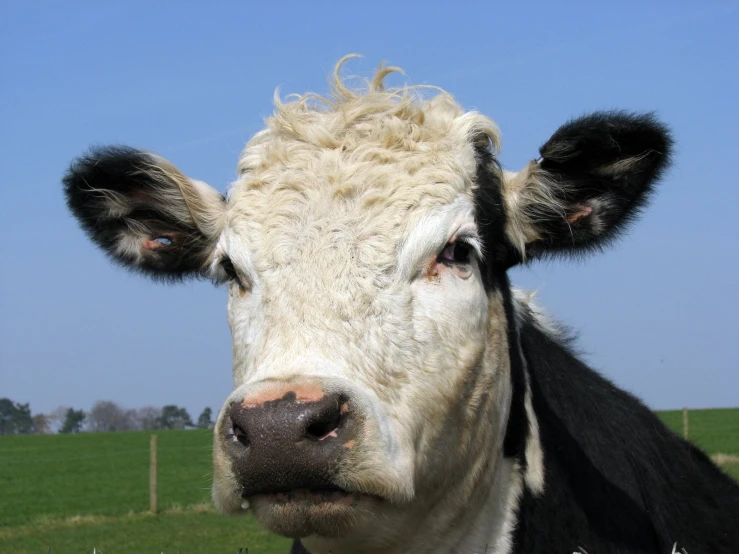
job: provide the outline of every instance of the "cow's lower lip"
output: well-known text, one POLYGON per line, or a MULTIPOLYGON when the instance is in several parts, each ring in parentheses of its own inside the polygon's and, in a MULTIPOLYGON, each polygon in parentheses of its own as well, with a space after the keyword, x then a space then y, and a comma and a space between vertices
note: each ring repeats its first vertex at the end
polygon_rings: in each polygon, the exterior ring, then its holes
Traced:
POLYGON ((352 492, 338 488, 311 488, 309 489, 295 489, 280 491, 267 491, 251 496, 254 500, 258 499, 278 503, 308 503, 312 504, 329 503, 339 503, 348 505, 359 500, 362 494, 352 492))
POLYGON ((270 531, 287 537, 298 538, 310 536, 337 537, 345 535, 358 526, 370 519, 379 497, 362 493, 333 488, 313 488, 276 491, 261 491, 248 497, 249 506, 258 521, 270 531))

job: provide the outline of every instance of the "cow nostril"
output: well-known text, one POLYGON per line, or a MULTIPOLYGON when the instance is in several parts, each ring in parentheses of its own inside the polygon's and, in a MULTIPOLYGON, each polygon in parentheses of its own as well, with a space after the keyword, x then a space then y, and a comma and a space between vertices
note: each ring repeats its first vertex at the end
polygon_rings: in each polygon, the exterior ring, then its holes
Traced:
POLYGON ((232 426, 232 431, 234 439, 238 442, 245 447, 249 447, 249 440, 246 433, 243 428, 238 425, 234 423, 232 426))
POLYGON ((341 424, 342 420, 342 415, 338 408, 325 414, 319 419, 310 424, 306 429, 306 437, 313 440, 322 440, 328 437, 336 434, 335 432, 341 424))

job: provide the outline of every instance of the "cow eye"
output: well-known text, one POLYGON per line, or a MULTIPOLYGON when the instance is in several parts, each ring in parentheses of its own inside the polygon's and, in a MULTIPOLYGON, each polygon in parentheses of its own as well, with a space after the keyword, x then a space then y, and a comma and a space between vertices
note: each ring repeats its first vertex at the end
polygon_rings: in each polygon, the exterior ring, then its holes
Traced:
POLYGON ((242 295, 249 290, 246 287, 236 271, 230 258, 224 257, 221 261, 220 265, 228 280, 229 281, 237 284, 242 295))
POLYGON ((231 280, 238 281, 238 276, 233 265, 232 261, 228 257, 221 259, 221 266, 228 279, 231 280))
POLYGON ((464 241, 456 241, 447 244, 437 258, 437 262, 448 264, 468 264, 471 262, 472 246, 464 241))

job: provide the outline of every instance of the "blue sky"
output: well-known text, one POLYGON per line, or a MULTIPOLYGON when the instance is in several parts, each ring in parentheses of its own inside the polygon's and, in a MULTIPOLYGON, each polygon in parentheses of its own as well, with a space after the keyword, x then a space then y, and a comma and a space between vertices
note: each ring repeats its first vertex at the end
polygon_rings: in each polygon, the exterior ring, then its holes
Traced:
POLYGON ((326 74, 343 54, 356 51, 366 57, 351 64, 351 73, 369 75, 381 60, 404 67, 408 82, 438 85, 453 93, 465 107, 481 111, 497 120, 503 135, 502 165, 515 170, 537 155, 537 148, 567 119, 595 109, 655 110, 673 129, 677 142, 675 164, 645 215, 613 249, 582 262, 550 262, 512 273, 517 284, 540 290, 539 299, 555 316, 581 333, 580 347, 594 367, 656 408, 739 406, 739 234, 736 229, 739 192, 734 165, 739 157, 739 7, 736 2, 536 2, 494 7, 494 3, 380 2, 212 3, 209 8, 195 2, 28 2, 0 4, 0 237, 0 395, 31 404, 33 412, 47 412, 62 404, 88 410, 96 399, 110 399, 128 407, 177 403, 197 414, 206 406, 217 409, 231 389, 230 336, 226 321, 226 291, 200 281, 167 288, 115 268, 86 240, 64 206, 60 180, 69 162, 93 143, 123 143, 160 152, 191 176, 224 190, 234 177, 238 151, 272 111, 272 92, 326 92, 326 74))

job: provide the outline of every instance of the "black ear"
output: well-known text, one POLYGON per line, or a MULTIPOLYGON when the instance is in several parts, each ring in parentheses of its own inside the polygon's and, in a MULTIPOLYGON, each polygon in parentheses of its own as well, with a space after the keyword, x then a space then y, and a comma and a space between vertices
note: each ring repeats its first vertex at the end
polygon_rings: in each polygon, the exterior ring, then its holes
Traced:
POLYGON ((94 149, 73 162, 63 180, 68 206, 90 238, 118 263, 156 278, 175 279, 202 274, 208 266, 221 229, 225 203, 222 195, 204 183, 189 179, 167 160, 153 154, 127 147, 107 147, 94 149))
POLYGON ((507 231, 510 239, 523 255, 531 257, 557 253, 578 252, 604 246, 618 235, 646 203, 656 183, 669 164, 672 141, 668 129, 651 114, 631 114, 624 112, 598 112, 574 120, 562 126, 540 149, 541 159, 530 163, 522 172, 507 175, 503 188, 509 222, 507 231))

